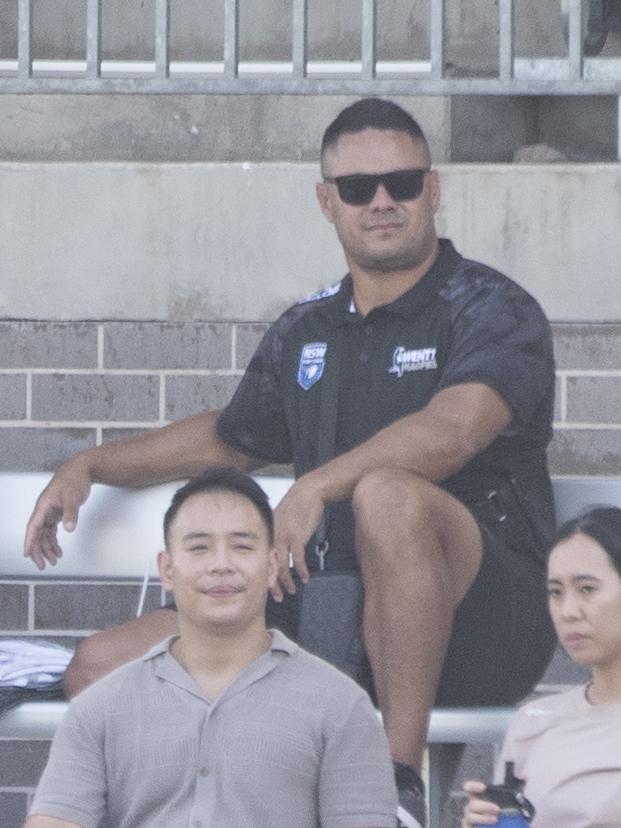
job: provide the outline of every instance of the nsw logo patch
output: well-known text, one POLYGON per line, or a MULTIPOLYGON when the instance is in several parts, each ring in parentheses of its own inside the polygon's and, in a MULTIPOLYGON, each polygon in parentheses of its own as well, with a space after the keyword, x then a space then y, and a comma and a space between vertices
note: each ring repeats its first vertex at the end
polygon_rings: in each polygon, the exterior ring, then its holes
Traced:
POLYGON ((325 366, 325 356, 327 348, 327 343, 323 342, 316 342, 314 343, 308 343, 303 346, 298 367, 297 382, 304 390, 309 390, 314 384, 320 380, 323 374, 325 366))
POLYGON ((392 364, 388 371, 400 378, 407 372, 437 369, 436 348, 407 349, 402 346, 397 346, 393 353, 392 364))

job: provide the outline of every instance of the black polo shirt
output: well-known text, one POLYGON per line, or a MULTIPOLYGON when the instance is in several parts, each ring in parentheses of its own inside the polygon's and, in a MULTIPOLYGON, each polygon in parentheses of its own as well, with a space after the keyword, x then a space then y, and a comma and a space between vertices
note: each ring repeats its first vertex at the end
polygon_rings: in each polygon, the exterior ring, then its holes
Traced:
MULTIPOLYGON (((328 417, 322 398, 337 399, 333 444, 336 455, 349 450, 399 418, 423 408, 434 394, 448 386, 468 382, 483 382, 498 391, 514 411, 511 424, 494 442, 442 486, 471 506, 512 477, 521 478, 525 490, 535 490, 543 513, 549 517, 552 508, 544 454, 552 433, 554 367, 550 327, 538 303, 516 283, 490 267, 462 258, 448 240, 441 240, 440 254, 431 269, 411 290, 389 305, 375 308, 364 318, 353 309, 351 277, 290 308, 274 323, 261 342, 235 394, 219 421, 219 434, 228 443, 248 455, 270 462, 293 462, 297 477, 319 465, 318 450, 328 417)), ((347 547, 353 552, 352 518, 348 503, 331 508, 330 527, 332 546, 347 547)))

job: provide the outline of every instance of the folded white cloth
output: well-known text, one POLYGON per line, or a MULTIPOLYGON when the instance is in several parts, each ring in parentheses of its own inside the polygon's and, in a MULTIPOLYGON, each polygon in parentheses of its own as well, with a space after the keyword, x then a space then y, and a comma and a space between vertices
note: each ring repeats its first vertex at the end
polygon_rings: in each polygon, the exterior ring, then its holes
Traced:
POLYGON ((41 687, 58 682, 62 676, 73 654, 72 650, 52 642, 28 639, 0 639, 0 687, 41 687))

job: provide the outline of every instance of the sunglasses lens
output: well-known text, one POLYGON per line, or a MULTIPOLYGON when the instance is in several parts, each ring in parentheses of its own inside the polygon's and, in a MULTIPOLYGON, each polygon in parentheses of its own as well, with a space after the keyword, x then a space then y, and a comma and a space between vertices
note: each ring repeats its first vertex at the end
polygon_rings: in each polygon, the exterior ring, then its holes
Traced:
POLYGON ((373 200, 379 184, 384 185, 392 199, 398 201, 415 199, 419 196, 422 190, 426 171, 421 169, 412 170, 400 170, 380 175, 355 175, 341 176, 334 179, 341 199, 345 203, 357 206, 368 204, 373 200))
POLYGON ((337 186, 340 198, 344 202, 351 205, 361 205, 370 203, 374 196, 379 182, 377 177, 373 176, 359 175, 345 176, 336 179, 337 186))
POLYGON ((416 199, 422 191, 425 171, 421 170, 409 170, 407 171, 398 171, 386 174, 382 181, 391 197, 396 201, 416 199))

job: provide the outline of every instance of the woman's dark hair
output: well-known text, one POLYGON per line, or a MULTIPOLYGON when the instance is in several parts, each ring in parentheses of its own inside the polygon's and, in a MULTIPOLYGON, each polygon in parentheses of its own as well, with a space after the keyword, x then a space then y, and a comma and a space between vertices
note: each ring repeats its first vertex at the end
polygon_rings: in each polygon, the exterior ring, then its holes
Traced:
POLYGON ((174 494, 170 506, 165 514, 163 524, 164 538, 167 545, 170 526, 183 503, 194 494, 216 492, 229 492, 240 495, 246 498, 257 508, 266 526, 270 545, 273 543, 274 531, 273 513, 267 495, 259 485, 248 475, 234 468, 228 467, 213 466, 190 480, 174 494))
POLYGON ((561 541, 569 538, 579 533, 587 535, 597 542, 608 555, 617 572, 621 575, 621 508, 609 506, 595 507, 562 525, 556 535, 551 550, 561 541))

